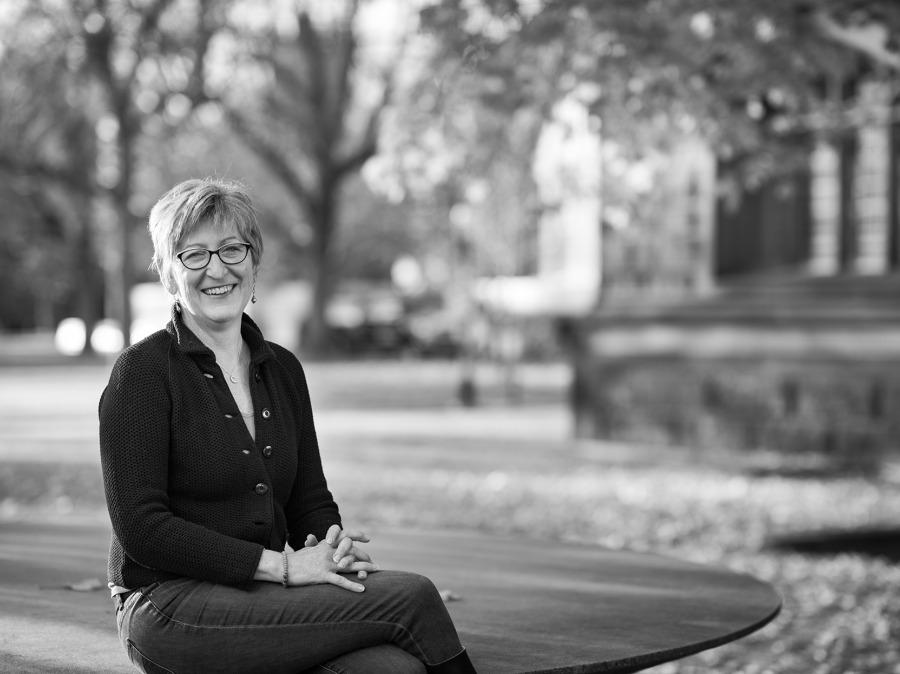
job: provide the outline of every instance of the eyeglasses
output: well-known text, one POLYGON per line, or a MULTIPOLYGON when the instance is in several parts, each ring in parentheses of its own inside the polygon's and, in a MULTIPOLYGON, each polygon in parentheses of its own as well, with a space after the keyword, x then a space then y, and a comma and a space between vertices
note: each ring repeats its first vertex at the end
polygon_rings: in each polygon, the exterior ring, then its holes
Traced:
POLYGON ((224 264, 232 265, 244 262, 252 246, 248 243, 228 243, 215 250, 211 250, 198 248, 188 249, 175 255, 188 270, 199 270, 205 268, 209 263, 213 254, 217 255, 224 264))

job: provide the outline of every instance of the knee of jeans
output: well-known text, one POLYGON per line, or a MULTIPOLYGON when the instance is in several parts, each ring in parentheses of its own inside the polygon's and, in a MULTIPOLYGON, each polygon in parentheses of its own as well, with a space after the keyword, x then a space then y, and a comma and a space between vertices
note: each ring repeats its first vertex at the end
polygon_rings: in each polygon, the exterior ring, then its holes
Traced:
POLYGON ((411 601, 421 605, 443 604, 441 597, 434 583, 428 577, 413 573, 406 573, 404 580, 406 591, 411 601))
POLYGON ((391 674, 426 674, 426 667, 422 662, 413 656, 410 655, 409 657, 392 663, 391 674))

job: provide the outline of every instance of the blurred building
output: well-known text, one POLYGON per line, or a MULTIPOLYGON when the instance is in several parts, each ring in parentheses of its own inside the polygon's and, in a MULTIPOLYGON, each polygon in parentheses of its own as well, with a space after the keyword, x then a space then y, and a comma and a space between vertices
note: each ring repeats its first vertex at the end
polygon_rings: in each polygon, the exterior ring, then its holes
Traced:
POLYGON ((640 227, 620 227, 608 217, 604 227, 602 300, 592 316, 568 324, 566 334, 576 367, 572 401, 579 436, 702 446, 776 450, 800 457, 815 456, 830 465, 868 470, 877 465, 883 452, 900 446, 900 426, 887 411, 900 400, 900 223, 897 198, 900 191, 900 114, 892 79, 866 80, 831 116, 808 120, 804 141, 809 149, 807 164, 750 189, 730 190, 726 166, 717 163, 699 141, 688 139, 674 147, 651 195, 641 203, 640 227))
POLYGON ((684 136, 675 142, 669 152, 644 161, 635 171, 647 173, 646 177, 630 178, 647 184, 635 188, 638 198, 633 198, 630 213, 624 217, 613 206, 607 208, 603 240, 603 306, 629 305, 635 303, 669 302, 710 295, 714 285, 715 251, 716 158, 710 148, 698 136, 684 136), (623 217, 635 222, 633 226, 619 220, 623 217))

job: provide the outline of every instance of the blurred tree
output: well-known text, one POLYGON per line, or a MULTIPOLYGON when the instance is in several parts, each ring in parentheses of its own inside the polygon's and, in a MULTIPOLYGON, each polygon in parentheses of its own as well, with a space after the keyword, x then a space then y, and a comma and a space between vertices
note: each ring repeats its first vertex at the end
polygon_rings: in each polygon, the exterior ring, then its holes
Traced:
POLYGON ((437 254, 448 266, 448 302, 462 302, 472 275, 528 275, 536 272, 537 250, 535 245, 540 211, 532 170, 532 157, 544 123, 554 103, 572 87, 565 74, 572 58, 572 46, 560 25, 560 16, 548 12, 534 19, 535 38, 527 43, 514 39, 523 22, 509 17, 498 20, 483 41, 477 34, 479 21, 491 12, 476 2, 462 3, 435 3, 422 10, 423 38, 427 46, 413 86, 406 88, 384 131, 383 152, 374 160, 379 170, 365 172, 385 194, 403 195, 433 211, 432 255, 437 254))
MULTIPOLYGON (((314 285, 314 305, 303 344, 312 352, 325 350, 329 341, 324 309, 337 280, 337 266, 332 246, 338 221, 338 206, 342 183, 376 153, 382 115, 391 101, 403 55, 404 27, 395 25, 377 36, 382 41, 360 58, 361 36, 367 22, 379 18, 367 9, 390 10, 389 4, 344 0, 327 3, 298 2, 284 14, 275 16, 261 28, 246 21, 233 52, 235 61, 215 93, 236 133, 264 162, 294 198, 305 222, 297 226, 311 229, 311 278, 314 285)), ((394 9, 403 8, 402 3, 394 3, 394 9)))
POLYGON ((339 216, 340 222, 333 241, 333 253, 330 257, 340 279, 363 279, 380 282, 390 282, 392 265, 402 254, 415 254, 422 243, 420 231, 412 225, 408 203, 395 204, 372 192, 360 175, 352 175, 345 181, 340 193, 341 210, 339 216))
POLYGON ((72 5, 69 24, 76 26, 70 37, 70 48, 83 50, 85 70, 102 93, 104 112, 98 123, 101 151, 98 156, 97 179, 110 198, 115 213, 120 240, 119 247, 118 317, 123 326, 127 345, 131 314, 128 296, 134 281, 133 238, 136 213, 143 214, 131 201, 135 193, 133 180, 137 161, 137 146, 146 126, 163 122, 174 126, 187 117, 195 102, 203 100, 203 70, 205 57, 212 37, 224 25, 227 2, 212 0, 177 2, 170 0, 152 0, 136 3, 125 0, 82 0, 72 5))
POLYGON ((19 26, 14 32, 9 25, 3 25, 3 42, 5 47, 0 66, 0 170, 5 176, 0 197, 4 206, 2 263, 4 298, 3 323, 19 329, 36 327, 53 330, 56 318, 54 309, 63 302, 84 320, 89 331, 102 315, 103 273, 97 256, 92 224, 91 198, 95 190, 92 172, 83 170, 94 163, 96 149, 92 121, 87 111, 78 105, 79 80, 67 67, 65 43, 40 41, 41 25, 19 26))
POLYGON ((478 104, 509 113, 527 108, 546 111, 549 100, 590 85, 593 110, 602 120, 605 138, 620 138, 638 149, 651 141, 658 144, 662 136, 694 131, 705 135, 723 157, 749 157, 744 177, 752 181, 782 165, 801 133, 809 130, 819 115, 834 115, 836 89, 881 66, 895 68, 900 61, 895 41, 900 29, 900 4, 890 0, 761 0, 751 3, 735 0, 611 0, 601 3, 578 0, 442 0, 422 10, 422 23, 438 40, 435 86, 442 91, 461 85, 478 94, 478 104))
MULTIPOLYGON (((900 3, 881 0, 636 0, 438 0, 421 11, 422 31, 433 38, 431 56, 384 136, 385 153, 377 158, 402 186, 383 178, 384 191, 406 190, 427 201, 442 193, 445 228, 455 265, 479 274, 532 274, 540 209, 530 168, 540 130, 555 102, 570 95, 586 104, 616 161, 628 165, 665 150, 683 134, 698 134, 708 139, 737 185, 757 186, 775 173, 805 167, 813 132, 842 126, 843 100, 858 79, 897 60, 897 46, 887 38, 900 30, 900 3)), ((620 198, 633 199, 633 213, 643 204, 609 171, 605 187, 608 206, 620 198)))
MULTIPOLYGON (((91 139, 73 166, 82 196, 94 195, 109 202, 109 209, 97 203, 97 220, 103 222, 103 213, 109 213, 117 245, 107 246, 104 257, 113 282, 107 285, 115 318, 122 323, 127 344, 131 315, 128 297, 134 278, 133 238, 136 216, 145 214, 143 201, 136 199, 134 177, 138 161, 139 141, 148 129, 177 125, 190 114, 195 103, 203 102, 203 64, 212 36, 225 25, 228 0, 149 0, 140 3, 127 0, 80 0, 70 3, 45 1, 28 3, 6 3, 3 27, 12 39, 5 41, 4 63, 13 69, 26 61, 12 59, 13 55, 26 53, 38 70, 66 64, 68 89, 45 88, 36 93, 47 105, 45 112, 55 113, 51 123, 63 127, 57 145, 72 148, 91 139), (81 130, 66 127, 65 120, 74 116, 65 105, 79 110, 84 122, 81 130)), ((5 166, 20 173, 36 172, 58 180, 68 177, 50 163, 23 162, 23 154, 6 156, 5 166)))

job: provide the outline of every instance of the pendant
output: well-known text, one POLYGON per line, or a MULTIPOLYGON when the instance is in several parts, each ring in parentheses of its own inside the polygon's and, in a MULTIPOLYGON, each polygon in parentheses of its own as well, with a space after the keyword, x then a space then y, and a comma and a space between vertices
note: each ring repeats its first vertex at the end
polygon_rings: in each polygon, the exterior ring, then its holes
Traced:
POLYGON ((230 379, 232 383, 238 383, 236 378, 234 375, 230 375, 230 379))

